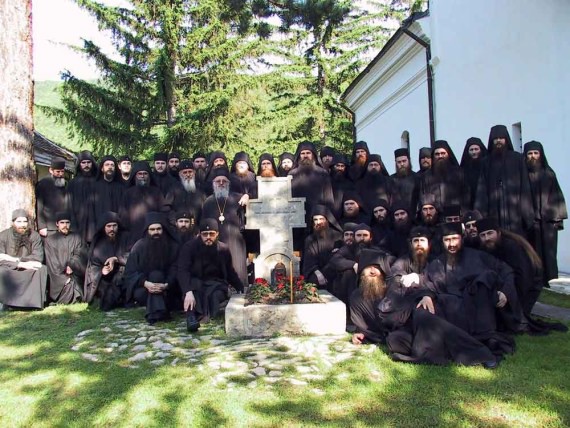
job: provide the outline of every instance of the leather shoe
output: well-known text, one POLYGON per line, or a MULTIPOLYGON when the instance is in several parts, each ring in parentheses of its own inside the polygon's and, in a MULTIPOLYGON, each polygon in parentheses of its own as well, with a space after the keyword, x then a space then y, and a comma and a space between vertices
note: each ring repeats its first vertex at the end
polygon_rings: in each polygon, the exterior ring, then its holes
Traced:
POLYGON ((499 362, 496 360, 488 360, 490 361, 486 361, 482 364, 485 369, 493 370, 499 367, 499 362))
POLYGON ((195 314, 193 311, 189 311, 187 314, 186 320, 186 324, 188 332, 195 332, 200 328, 200 324, 197 319, 195 314))

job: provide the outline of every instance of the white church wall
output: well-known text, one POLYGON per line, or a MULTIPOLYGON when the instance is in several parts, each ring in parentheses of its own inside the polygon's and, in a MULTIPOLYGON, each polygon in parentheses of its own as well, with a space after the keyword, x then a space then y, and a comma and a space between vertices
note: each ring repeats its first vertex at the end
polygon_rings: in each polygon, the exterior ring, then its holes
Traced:
POLYGON ((410 135, 410 151, 414 168, 418 168, 417 155, 419 148, 429 144, 429 124, 427 90, 425 49, 404 34, 387 56, 383 58, 347 97, 346 103, 355 113, 356 121, 357 139, 366 141, 372 153, 380 154, 390 174, 395 172, 393 150, 402 147, 401 138, 402 132, 406 130, 410 135))
MULTIPOLYGON (((435 79, 436 139, 447 139, 459 158, 467 138, 477 136, 487 143, 490 126, 503 123, 509 128, 516 149, 521 150, 516 138, 519 123, 523 143, 532 140, 543 142, 550 163, 557 174, 565 195, 570 200, 570 169, 565 166, 569 158, 570 126, 570 46, 567 42, 570 38, 570 2, 559 0, 536 1, 532 0, 479 0, 466 7, 465 2, 450 0, 431 0, 430 5, 430 16, 435 79)), ((570 222, 560 235, 559 266, 561 271, 570 272, 570 222)))

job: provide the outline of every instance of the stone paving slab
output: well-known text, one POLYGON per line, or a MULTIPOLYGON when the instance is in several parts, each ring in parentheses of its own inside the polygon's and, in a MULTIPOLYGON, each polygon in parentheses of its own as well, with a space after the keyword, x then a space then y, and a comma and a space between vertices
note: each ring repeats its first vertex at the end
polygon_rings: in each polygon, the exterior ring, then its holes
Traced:
POLYGON ((109 312, 106 320, 100 327, 78 332, 70 349, 94 364, 111 363, 134 369, 166 365, 195 367, 199 370, 210 369, 217 371, 211 382, 218 388, 231 388, 248 381, 247 387, 271 387, 275 384, 286 382, 292 385, 305 385, 314 380, 322 380, 338 364, 374 351, 378 347, 371 345, 356 346, 351 343, 347 334, 326 336, 306 336, 236 339, 226 337, 218 325, 203 325, 197 333, 187 333, 184 319, 166 324, 150 326, 141 320, 123 319, 121 312, 109 312))
POLYGON ((544 317, 555 319, 566 322, 570 321, 570 309, 555 306, 546 304, 540 302, 536 302, 532 310, 532 314, 544 317))

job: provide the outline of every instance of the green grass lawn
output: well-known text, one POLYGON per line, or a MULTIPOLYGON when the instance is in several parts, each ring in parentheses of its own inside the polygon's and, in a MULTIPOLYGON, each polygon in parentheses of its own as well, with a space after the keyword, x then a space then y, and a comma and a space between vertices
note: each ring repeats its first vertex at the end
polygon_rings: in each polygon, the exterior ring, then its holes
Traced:
MULTIPOLYGON (((79 332, 88 329, 100 329, 110 318, 81 304, 68 307, 51 307, 41 312, 3 312, 0 316, 0 422, 2 427, 103 426, 133 426, 156 427, 181 426, 281 427, 300 426, 427 426, 560 427, 570 425, 570 376, 566 375, 570 362, 569 334, 555 333, 545 337, 517 337, 517 352, 505 360, 497 370, 489 371, 479 367, 445 367, 423 366, 392 362, 380 347, 329 368, 324 378, 302 386, 280 383, 252 388, 236 380, 237 387, 231 389, 216 387, 212 381, 215 371, 206 365, 166 365, 158 367, 142 362, 138 368, 130 368, 123 361, 110 358, 97 363, 87 361, 71 349, 79 332)), ((119 314, 123 318, 142 318, 141 309, 119 314)), ((218 323, 208 334, 223 337, 222 325, 218 323)))
POLYGON ((546 288, 544 288, 541 293, 539 299, 540 302, 547 304, 566 308, 570 308, 570 295, 566 295, 554 292, 546 288))

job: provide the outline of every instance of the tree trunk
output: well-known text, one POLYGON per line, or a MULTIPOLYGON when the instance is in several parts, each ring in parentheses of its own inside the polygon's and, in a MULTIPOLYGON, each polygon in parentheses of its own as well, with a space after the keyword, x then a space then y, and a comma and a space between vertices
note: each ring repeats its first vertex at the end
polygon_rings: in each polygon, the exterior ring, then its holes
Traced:
POLYGON ((32 154, 33 134, 33 94, 32 59, 31 0, 0 0, 0 71, 0 200, 2 204, 0 211, 0 231, 11 225, 11 212, 17 208, 23 208, 35 218, 34 208, 35 204, 34 186, 35 178, 35 167, 32 154))

